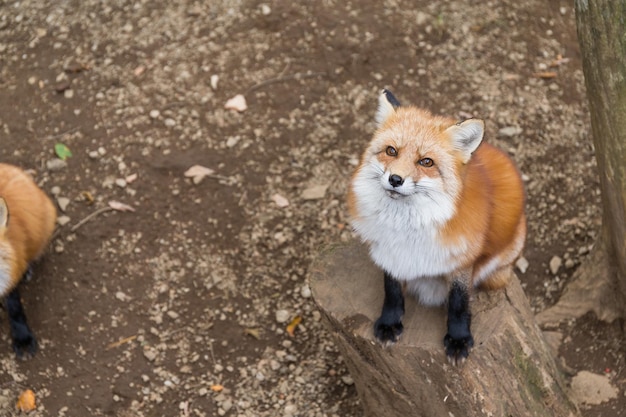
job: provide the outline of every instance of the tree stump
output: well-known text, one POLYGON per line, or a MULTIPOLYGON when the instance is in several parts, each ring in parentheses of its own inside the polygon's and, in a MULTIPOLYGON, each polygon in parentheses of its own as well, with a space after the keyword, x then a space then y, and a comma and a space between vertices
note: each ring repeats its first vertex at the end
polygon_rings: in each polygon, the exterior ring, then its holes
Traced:
POLYGON ((460 367, 449 366, 444 352, 443 341, 446 328, 446 312, 444 308, 429 308, 418 305, 410 296, 406 297, 403 333, 399 342, 389 348, 383 348, 374 338, 373 325, 381 310, 383 299, 383 273, 371 262, 365 245, 354 243, 325 250, 312 265, 309 279, 314 299, 333 334, 354 381, 367 417, 452 417, 492 416, 496 417, 555 416, 572 417, 580 415, 577 409, 567 396, 564 382, 539 329, 517 278, 505 289, 488 293, 475 293, 471 303, 473 332, 475 345, 467 361, 460 367))

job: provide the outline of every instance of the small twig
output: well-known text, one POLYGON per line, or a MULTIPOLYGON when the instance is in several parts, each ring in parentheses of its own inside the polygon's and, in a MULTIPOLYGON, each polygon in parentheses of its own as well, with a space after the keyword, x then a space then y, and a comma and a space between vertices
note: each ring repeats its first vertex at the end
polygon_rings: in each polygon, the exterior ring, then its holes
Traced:
POLYGON ((290 62, 288 62, 283 70, 278 76, 279 77, 283 77, 287 72, 290 66, 290 62))
POLYGON ((108 345, 107 346, 105 350, 109 350, 120 346, 123 344, 128 343, 132 341, 138 337, 137 335, 133 335, 133 336, 128 337, 120 340, 116 342, 111 343, 108 345))
POLYGON ((213 340, 211 339, 209 339, 209 351, 210 355, 213 365, 217 364, 216 363, 216 362, 213 349, 213 340))
POLYGON ((44 138, 46 139, 46 140, 58 138, 62 137, 68 134, 73 133, 78 130, 79 130, 79 127, 75 127, 68 130, 54 135, 50 135, 44 138))
POLYGON ((115 210, 111 207, 103 207, 93 212, 84 218, 76 224, 70 229, 72 233, 73 232, 89 221, 93 218, 105 212, 115 210))
POLYGON ((265 86, 286 81, 297 80, 308 78, 312 78, 317 77, 326 76, 328 72, 317 72, 313 73, 299 73, 287 75, 283 75, 266 80, 252 86, 247 89, 243 94, 245 96, 252 92, 265 86))

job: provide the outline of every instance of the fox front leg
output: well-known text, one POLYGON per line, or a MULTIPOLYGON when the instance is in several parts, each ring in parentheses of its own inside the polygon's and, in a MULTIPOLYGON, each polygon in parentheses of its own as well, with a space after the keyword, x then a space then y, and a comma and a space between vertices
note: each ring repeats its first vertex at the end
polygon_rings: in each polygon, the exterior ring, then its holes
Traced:
POLYGON ((17 286, 6 296, 5 304, 10 325, 11 335, 14 350, 17 357, 22 358, 26 354, 32 356, 36 353, 38 345, 34 335, 27 323, 26 318, 17 286))
POLYGON ((467 358, 474 343, 470 328, 471 324, 471 312, 469 306, 469 290, 466 280, 454 280, 449 293, 448 304, 447 332, 444 338, 444 343, 446 354, 450 363, 454 365, 461 365, 467 358))
POLYGON ((402 319, 404 312, 404 297, 401 283, 385 272, 384 277, 384 289, 385 293, 383 306, 381 314, 375 323, 374 328, 374 335, 383 346, 387 346, 396 342, 399 338, 403 331, 402 319))

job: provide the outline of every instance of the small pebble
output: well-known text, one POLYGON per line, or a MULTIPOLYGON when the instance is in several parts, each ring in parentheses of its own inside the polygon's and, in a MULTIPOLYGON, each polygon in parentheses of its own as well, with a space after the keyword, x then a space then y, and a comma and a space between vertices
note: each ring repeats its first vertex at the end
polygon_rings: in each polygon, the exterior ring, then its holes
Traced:
POLYGON ((515 265, 519 271, 523 274, 526 272, 529 266, 529 262, 524 257, 520 257, 516 262, 515 265))
POLYGON ((282 310, 282 309, 276 311, 276 321, 279 323, 285 323, 289 320, 290 314, 287 310, 282 310))
POLYGON ((562 259, 558 256, 553 256, 549 263, 549 267, 550 271, 553 275, 557 274, 562 264, 562 259))
POLYGON ((235 136, 233 137, 229 137, 226 142, 226 146, 229 148, 232 148, 238 144, 241 138, 240 136, 235 136))
POLYGON ((147 348, 149 349, 144 349, 143 354, 146 359, 151 362, 152 362, 156 359, 157 355, 157 352, 152 348, 147 348))
POLYGON ((217 90, 219 80, 219 76, 215 74, 212 74, 210 78, 210 85, 213 90, 217 90))
POLYGON ((292 416, 296 414, 297 412, 297 406, 293 404, 289 404, 285 406, 284 413, 285 416, 292 416))
POLYGON ((262 4, 260 7, 261 9, 261 13, 265 16, 267 16, 271 14, 271 10, 270 6, 266 4, 262 4))
POLYGON ((222 401, 221 407, 225 412, 229 412, 233 405, 231 400, 227 400, 223 402, 222 401))
POLYGON ((305 200, 318 200, 324 198, 328 185, 316 185, 306 189, 302 192, 301 197, 305 200))
POLYGON ((58 158, 57 158, 46 161, 46 165, 47 169, 51 171, 57 171, 63 169, 67 167, 67 162, 58 158))
POLYGON ((63 226, 67 224, 71 221, 70 217, 64 215, 57 217, 57 224, 60 224, 58 225, 63 226))
POLYGON ((303 298, 310 298, 312 294, 311 295, 311 290, 309 286, 308 285, 304 285, 301 289, 300 293, 303 298))
POLYGON ((503 137, 513 137, 518 135, 522 133, 522 129, 516 126, 509 126, 503 128, 498 131, 498 136, 503 137))
POLYGON ((57 203, 61 211, 65 212, 70 202, 70 199, 65 197, 58 197, 57 199, 57 203))
POLYGON ((150 118, 155 119, 159 118, 160 114, 160 111, 155 109, 156 110, 151 110, 149 114, 150 118))

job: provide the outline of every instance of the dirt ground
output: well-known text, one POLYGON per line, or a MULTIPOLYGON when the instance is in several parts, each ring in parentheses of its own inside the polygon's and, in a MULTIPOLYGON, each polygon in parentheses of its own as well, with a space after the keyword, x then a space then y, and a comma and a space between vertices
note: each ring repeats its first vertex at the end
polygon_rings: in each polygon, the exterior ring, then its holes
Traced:
MULTIPOLYGON (((13 406, 22 389, 34 389, 39 405, 33 416, 267 416, 348 417, 361 415, 357 394, 331 338, 314 307, 306 281, 308 264, 325 244, 351 239, 344 198, 349 177, 372 132, 378 91, 388 86, 400 100, 460 118, 477 116, 486 120, 487 140, 507 150, 518 163, 527 185, 529 234, 525 253, 528 269, 519 275, 536 312, 557 301, 564 285, 589 252, 600 225, 599 191, 571 0, 336 1, 305 2, 242 0, 182 1, 53 1, 23 0, 0 3, 0 160, 30 169, 41 187, 60 204, 61 223, 50 249, 22 291, 27 315, 41 346, 35 358, 17 362, 11 350, 5 313, 0 340, 0 415, 20 415, 13 406), (224 109, 227 99, 243 93, 249 108, 242 112, 224 109), (197 183, 183 174, 195 164, 215 171, 197 183), (67 145, 74 155, 60 164, 53 149, 58 142, 67 145), (135 212, 106 210, 112 200, 132 206, 135 212), (303 319, 291 337, 285 328, 297 315, 303 319)), ((572 372, 585 370, 606 376, 619 391, 616 399, 597 406, 581 405, 585 417, 626 415, 625 341, 620 323, 604 324, 589 315, 553 330, 562 341, 558 355, 572 372)))

